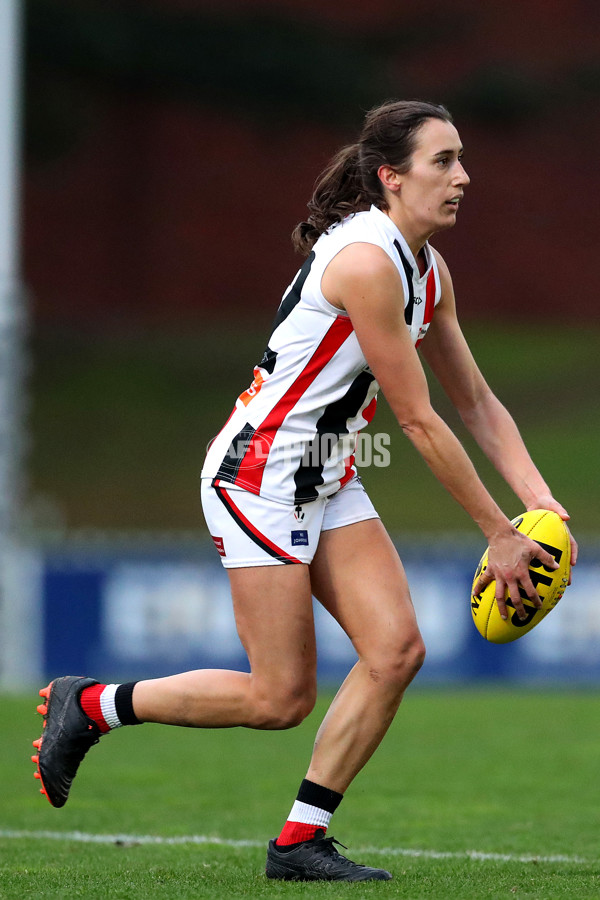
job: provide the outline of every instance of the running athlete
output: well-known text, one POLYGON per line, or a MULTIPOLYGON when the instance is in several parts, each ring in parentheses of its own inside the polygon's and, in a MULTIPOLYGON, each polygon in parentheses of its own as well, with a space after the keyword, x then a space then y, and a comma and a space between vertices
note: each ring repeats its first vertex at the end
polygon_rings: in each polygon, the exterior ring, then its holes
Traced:
POLYGON ((118 726, 151 722, 203 728, 235 726, 280 730, 299 724, 312 709, 316 695, 316 658, 312 595, 334 616, 351 640, 358 656, 319 729, 310 763, 282 832, 268 845, 266 875, 273 879, 362 881, 391 879, 389 871, 356 864, 339 853, 326 833, 330 819, 352 781, 381 742, 425 654, 402 563, 356 473, 352 452, 359 431, 371 421, 380 387, 403 430, 439 480, 479 526, 490 547, 488 569, 478 578, 477 591, 495 579, 498 608, 506 618, 506 593, 521 619, 526 616, 519 588, 536 608, 542 605, 527 571, 533 557, 554 568, 554 558, 513 526, 486 490, 459 441, 432 407, 417 345, 477 441, 527 509, 546 508, 568 519, 529 456, 513 420, 484 381, 459 328, 450 273, 443 259, 427 242, 434 233, 453 227, 469 179, 462 164, 462 143, 446 108, 426 103, 393 101, 369 111, 358 142, 341 150, 321 176, 309 205, 310 217, 294 230, 294 243, 307 259, 284 296, 251 386, 241 394, 228 421, 209 449, 202 474, 202 501, 209 530, 229 576, 238 632, 250 662, 250 673, 208 669, 120 685, 105 685, 86 677, 60 677, 42 691, 45 728, 35 758, 43 791, 53 806, 64 806, 81 759, 102 734, 118 726))

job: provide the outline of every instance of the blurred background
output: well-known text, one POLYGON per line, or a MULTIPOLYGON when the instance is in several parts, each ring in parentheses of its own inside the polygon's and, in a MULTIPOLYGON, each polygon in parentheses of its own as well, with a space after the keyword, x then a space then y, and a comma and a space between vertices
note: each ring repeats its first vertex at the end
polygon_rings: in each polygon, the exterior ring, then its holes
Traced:
MULTIPOLYGON (((368 108, 388 98, 423 98, 448 105, 461 135, 471 182, 455 229, 432 240, 451 266, 462 323, 480 367, 518 422, 532 455, 560 501, 568 508, 584 550, 578 576, 553 616, 524 641, 507 648, 487 647, 469 622, 469 582, 484 545, 469 519, 441 488, 400 433, 383 401, 371 430, 391 433, 391 468, 362 470, 366 486, 408 565, 415 602, 430 650, 423 679, 456 681, 481 676, 596 681, 600 676, 600 614, 597 610, 600 329, 596 282, 600 179, 600 7, 591 0, 527 0, 511 6, 497 0, 423 3, 260 0, 3 0, 3 120, 5 124, 3 293, 0 380, 3 573, 0 677, 6 686, 72 669, 133 677, 202 664, 244 664, 231 619, 226 581, 207 538, 199 500, 199 474, 206 445, 223 423, 236 397, 250 382, 282 293, 302 262, 292 249, 289 234, 305 213, 315 178, 338 146, 354 139, 368 108)), ((510 517, 520 513, 520 502, 489 468, 432 382, 433 401, 463 440, 487 484, 510 517)), ((326 639, 322 671, 336 674, 353 658, 342 636, 319 614, 326 639)))

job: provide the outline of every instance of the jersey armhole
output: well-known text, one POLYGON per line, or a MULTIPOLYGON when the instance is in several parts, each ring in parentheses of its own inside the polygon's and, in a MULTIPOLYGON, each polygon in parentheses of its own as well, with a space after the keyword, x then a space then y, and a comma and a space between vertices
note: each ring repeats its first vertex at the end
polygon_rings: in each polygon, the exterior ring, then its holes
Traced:
POLYGON ((327 262, 320 274, 318 284, 318 288, 315 292, 316 298, 323 306, 326 310, 346 318, 350 317, 347 311, 333 305, 326 298, 322 290, 322 279, 328 267, 341 251, 354 244, 369 244, 380 248, 386 253, 395 265, 401 277, 404 291, 406 298, 406 287, 404 274, 400 269, 393 253, 380 243, 376 241, 363 238, 359 238, 344 244, 335 252, 327 262))

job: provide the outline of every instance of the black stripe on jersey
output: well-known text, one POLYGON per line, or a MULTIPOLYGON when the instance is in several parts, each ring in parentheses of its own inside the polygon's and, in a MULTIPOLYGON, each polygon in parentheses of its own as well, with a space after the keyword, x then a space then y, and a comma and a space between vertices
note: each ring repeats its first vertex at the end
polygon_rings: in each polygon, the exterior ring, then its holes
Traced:
POLYGON ((329 405, 316 423, 316 433, 314 438, 306 444, 302 460, 294 475, 296 487, 294 498, 296 503, 310 502, 318 498, 317 486, 323 484, 323 468, 338 440, 349 432, 347 421, 357 415, 365 401, 370 386, 375 377, 369 372, 363 371, 356 377, 343 397, 329 405))
POLYGON ((232 440, 215 477, 230 483, 235 483, 241 463, 257 430, 247 423, 232 440))
POLYGON ((413 269, 410 263, 407 259, 398 240, 394 240, 394 244, 400 256, 407 279, 409 295, 407 303, 405 307, 405 323, 410 326, 412 323, 414 308, 414 304, 413 269))
POLYGON ((298 564, 300 561, 294 558, 283 555, 260 539, 236 513, 230 506, 225 498, 223 489, 219 488, 213 481, 213 486, 218 497, 231 517, 245 534, 256 544, 268 554, 280 562, 287 564, 298 564))
MULTIPOLYGON (((282 322, 287 318, 298 303, 300 302, 302 290, 315 257, 315 252, 312 250, 301 268, 288 293, 282 301, 279 308, 271 329, 271 335, 282 322)), ((277 357, 277 352, 273 350, 267 345, 262 358, 258 365, 259 368, 263 368, 268 374, 272 374, 274 370, 277 357)))
POLYGON ((288 293, 282 301, 272 326, 272 333, 290 314, 294 308, 300 301, 301 297, 301 293, 315 257, 315 252, 311 251, 297 275, 288 293))
POLYGON ((272 350, 269 346, 267 346, 259 363, 258 362, 258 367, 264 369, 268 374, 272 374, 274 370, 277 358, 277 352, 272 350))

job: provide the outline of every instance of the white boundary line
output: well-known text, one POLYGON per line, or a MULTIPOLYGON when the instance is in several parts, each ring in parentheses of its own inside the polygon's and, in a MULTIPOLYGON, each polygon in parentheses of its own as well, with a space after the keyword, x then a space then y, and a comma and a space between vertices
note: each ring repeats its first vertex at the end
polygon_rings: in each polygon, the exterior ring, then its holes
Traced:
MULTIPOLYGON (((172 836, 121 834, 97 834, 78 831, 35 831, 0 829, 0 839, 47 840, 127 846, 146 845, 211 845, 238 848, 248 848, 265 847, 267 842, 254 840, 236 840, 204 835, 172 836)), ((405 848, 386 848, 364 847, 358 851, 375 855, 430 859, 464 859, 487 862, 547 863, 585 865, 595 865, 598 861, 570 855, 525 855, 482 852, 473 850, 461 851, 442 851, 405 848)))

